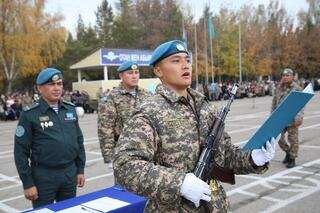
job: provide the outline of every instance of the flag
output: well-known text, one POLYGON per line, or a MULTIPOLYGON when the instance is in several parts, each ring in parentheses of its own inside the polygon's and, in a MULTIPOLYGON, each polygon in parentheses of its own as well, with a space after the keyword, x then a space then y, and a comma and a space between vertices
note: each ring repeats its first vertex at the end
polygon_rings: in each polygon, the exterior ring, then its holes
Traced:
POLYGON ((187 46, 187 32, 184 25, 184 21, 182 18, 182 40, 185 44, 186 48, 187 46))
POLYGON ((185 44, 186 48, 187 46, 187 33, 185 29, 186 28, 183 28, 183 32, 182 39, 185 44))
POLYGON ((215 32, 214 25, 213 25, 211 17, 209 17, 208 20, 208 34, 210 39, 213 39, 215 36, 215 32))

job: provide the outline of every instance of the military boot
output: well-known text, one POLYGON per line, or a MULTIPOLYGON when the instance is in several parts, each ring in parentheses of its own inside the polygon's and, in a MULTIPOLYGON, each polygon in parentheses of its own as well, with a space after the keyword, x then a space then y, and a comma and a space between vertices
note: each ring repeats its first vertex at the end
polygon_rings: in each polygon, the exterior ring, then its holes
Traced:
POLYGON ((286 155, 283 161, 281 162, 284 164, 288 163, 290 156, 288 152, 286 152, 286 155))
POLYGON ((296 163, 295 165, 295 158, 289 158, 286 166, 287 168, 291 168, 295 167, 296 163))

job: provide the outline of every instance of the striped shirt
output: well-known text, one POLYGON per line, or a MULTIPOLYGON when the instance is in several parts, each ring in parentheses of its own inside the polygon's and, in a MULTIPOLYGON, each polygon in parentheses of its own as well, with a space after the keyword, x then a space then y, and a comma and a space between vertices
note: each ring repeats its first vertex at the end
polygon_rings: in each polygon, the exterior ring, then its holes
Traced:
POLYGON ((58 115, 59 109, 58 104, 54 104, 56 105, 51 105, 51 107, 58 115))

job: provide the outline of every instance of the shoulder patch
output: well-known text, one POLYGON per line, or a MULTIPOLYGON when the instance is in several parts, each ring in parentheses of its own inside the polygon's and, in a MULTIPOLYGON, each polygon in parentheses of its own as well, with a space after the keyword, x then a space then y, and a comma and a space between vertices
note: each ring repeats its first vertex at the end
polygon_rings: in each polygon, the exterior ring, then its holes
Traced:
POLYGON ((39 103, 35 103, 30 106, 25 107, 24 106, 23 111, 28 111, 35 108, 39 106, 39 103))
POLYGON ((25 131, 24 127, 20 125, 18 125, 16 129, 15 135, 18 137, 22 137, 24 135, 25 131))
POLYGON ((68 105, 76 107, 75 106, 75 104, 71 103, 73 102, 70 102, 63 100, 63 103, 68 105))

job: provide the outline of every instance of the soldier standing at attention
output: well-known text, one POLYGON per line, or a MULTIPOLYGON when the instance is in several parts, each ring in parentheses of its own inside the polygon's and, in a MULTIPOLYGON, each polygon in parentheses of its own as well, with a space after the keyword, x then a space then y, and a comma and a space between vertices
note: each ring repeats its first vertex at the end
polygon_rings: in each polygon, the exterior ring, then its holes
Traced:
MULTIPOLYGON (((295 166, 295 159, 298 155, 299 144, 298 137, 298 127, 302 124, 303 120, 303 110, 297 114, 293 122, 289 126, 285 128, 281 134, 281 137, 279 141, 279 145, 282 150, 286 152, 286 155, 283 161, 287 168, 291 168, 295 166), (286 139, 286 132, 288 141, 287 143, 286 139)), ((286 67, 283 71, 281 80, 279 84, 276 88, 272 103, 272 111, 274 111, 284 98, 293 90, 297 91, 301 91, 302 89, 294 80, 294 74, 292 70, 286 67)))
POLYGON ((37 88, 41 95, 39 102, 24 110, 21 116, 15 133, 14 154, 15 163, 24 189, 24 194, 27 199, 32 201, 33 208, 35 208, 76 196, 76 187, 83 187, 85 180, 84 174, 85 160, 85 152, 83 142, 83 136, 78 123, 78 119, 74 105, 61 99, 63 87, 62 73, 58 70, 53 68, 46 68, 40 72, 36 80, 37 88))
MULTIPOLYGON (((203 95, 190 88, 192 71, 189 54, 182 41, 175 40, 164 43, 157 47, 153 53, 150 64, 154 69, 155 74, 160 78, 162 84, 158 85, 155 95, 145 101, 123 129, 116 147, 114 162, 114 174, 118 182, 128 190, 147 197, 149 201, 146 208, 146 212, 205 212, 204 206, 199 204, 201 200, 210 201, 209 205, 213 212, 226 212, 228 208, 228 203, 225 192, 220 182, 216 181, 212 190, 208 184, 195 176, 192 172, 195 168, 200 154, 202 145, 209 133, 209 128, 215 120, 215 113, 203 95), (189 205, 186 200, 190 201, 195 205, 189 205)), ((214 158, 218 165, 232 170, 236 174, 261 173, 267 170, 267 164, 274 157, 277 140, 273 139, 266 143, 266 149, 257 149, 250 151, 243 151, 238 147, 231 144, 231 139, 225 132, 214 158)))
POLYGON ((101 152, 105 163, 108 163, 110 169, 112 167, 112 163, 114 151, 114 148, 118 140, 119 136, 126 121, 130 118, 137 107, 141 102, 143 100, 150 96, 150 94, 141 88, 138 87, 139 77, 139 71, 138 66, 135 62, 127 61, 122 64, 117 70, 119 74, 121 81, 119 86, 110 91, 107 97, 99 104, 98 111, 98 135, 100 143, 101 152))

